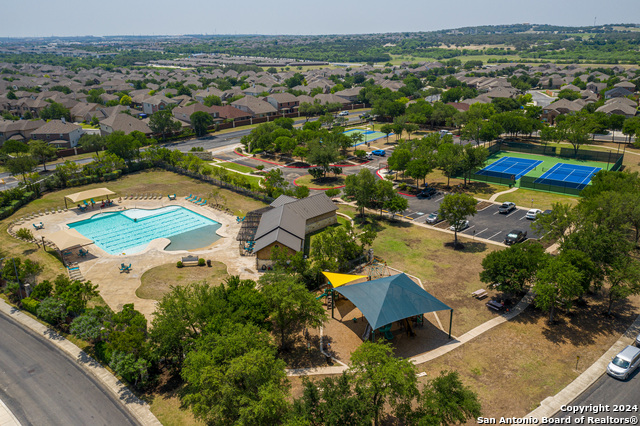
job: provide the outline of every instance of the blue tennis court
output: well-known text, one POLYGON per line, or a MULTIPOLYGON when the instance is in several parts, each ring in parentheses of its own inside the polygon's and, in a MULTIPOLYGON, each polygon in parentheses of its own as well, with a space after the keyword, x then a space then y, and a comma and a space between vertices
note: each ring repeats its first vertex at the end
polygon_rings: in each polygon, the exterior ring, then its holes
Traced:
POLYGON ((521 158, 509 157, 503 157, 479 171, 476 174, 515 180, 519 179, 542 163, 542 161, 521 158))
POLYGON ((593 177, 601 168, 595 167, 575 165, 563 163, 558 163, 550 169, 537 179, 536 178, 535 183, 554 185, 578 189, 582 189, 588 185, 593 177))

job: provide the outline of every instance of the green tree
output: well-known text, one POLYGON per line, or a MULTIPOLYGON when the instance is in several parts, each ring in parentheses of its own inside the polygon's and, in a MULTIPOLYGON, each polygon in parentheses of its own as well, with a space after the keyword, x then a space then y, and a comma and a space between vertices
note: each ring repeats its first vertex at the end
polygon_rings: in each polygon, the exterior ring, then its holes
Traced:
POLYGON ((276 271, 263 275, 260 279, 261 291, 264 296, 269 315, 280 335, 280 350, 284 351, 289 349, 293 335, 303 329, 320 327, 326 320, 326 312, 321 302, 317 300, 314 294, 309 292, 304 284, 296 276, 276 271))
POLYGON ((125 94, 120 98, 119 103, 120 105, 127 106, 131 105, 132 101, 132 99, 129 95, 125 94))
POLYGON ((442 218, 450 223, 454 228, 454 247, 458 248, 457 232, 460 225, 469 215, 473 216, 477 212, 476 207, 477 201, 470 195, 462 193, 445 195, 440 205, 439 211, 442 218))
POLYGON ((349 269, 349 262, 357 258, 363 254, 362 246, 358 244, 357 236, 351 223, 348 223, 343 226, 327 228, 312 241, 311 250, 311 257, 320 270, 339 271, 344 271, 349 269))
POLYGON ((394 132, 393 126, 390 124, 385 124, 381 126, 380 131, 386 135, 386 138, 388 144, 389 135, 394 132))
POLYGON ((84 133, 80 138, 78 142, 79 146, 86 151, 91 152, 95 152, 98 159, 100 158, 99 152, 105 149, 106 145, 105 138, 98 134, 92 134, 84 133))
POLYGON ((95 342, 101 340, 103 333, 102 331, 104 322, 111 312, 108 308, 102 307, 98 307, 86 310, 84 313, 74 318, 70 326, 70 332, 75 336, 86 341, 95 342))
POLYGON ((115 373, 134 385, 137 386, 139 382, 143 385, 149 377, 148 370, 150 366, 150 362, 143 358, 137 358, 134 354, 121 351, 113 351, 109 365, 113 369, 115 373))
POLYGON ((38 306, 37 311, 38 316, 47 322, 51 324, 56 325, 60 324, 66 317, 67 313, 64 302, 58 298, 52 297, 48 297, 41 302, 38 306))
POLYGON ((463 168, 463 148, 460 144, 447 143, 443 143, 438 146, 437 159, 438 168, 442 170, 444 175, 447 177, 447 187, 450 183, 450 178, 455 176, 462 172, 463 168))
POLYGON ((390 199, 385 202, 384 208, 391 213, 392 218, 395 218, 395 214, 407 210, 409 206, 408 201, 406 198, 398 194, 396 194, 390 199))
POLYGON ((273 346, 269 334, 250 324, 229 324, 220 332, 201 337, 197 340, 195 349, 187 354, 181 374, 187 385, 184 393, 183 402, 190 407, 196 417, 208 424, 230 425, 234 424, 255 425, 279 424, 289 410, 288 395, 289 386, 284 369, 286 363, 276 357, 277 349, 273 346))
POLYGON ((2 148, 1 148, 3 152, 10 154, 26 153, 30 150, 27 144, 21 141, 13 140, 10 139, 3 142, 2 148))
POLYGON ((105 141, 107 151, 119 157, 124 160, 129 161, 139 156, 139 152, 140 144, 133 136, 124 134, 122 131, 115 131, 107 136, 105 141))
POLYGON ((114 313, 108 317, 104 323, 104 332, 108 346, 113 351, 119 351, 133 354, 137 357, 143 357, 147 352, 147 320, 139 311, 135 310, 133 304, 125 304, 120 312, 114 313))
POLYGON ((216 106, 220 106, 222 105, 222 101, 220 97, 215 95, 209 95, 203 99, 203 104, 208 107, 210 107, 214 105, 216 106))
POLYGON ((47 172, 46 165, 46 161, 52 159, 55 155, 57 149, 45 141, 37 140, 32 140, 28 142, 30 155, 31 154, 33 157, 38 159, 42 162, 43 166, 43 171, 47 172))
POLYGON ((40 118, 47 120, 60 119, 64 118, 68 121, 71 121, 71 117, 70 110, 66 108, 60 103, 52 102, 51 104, 44 108, 40 112, 40 118))
POLYGON ((553 324, 555 310, 557 306, 561 304, 568 308, 570 307, 573 300, 583 294, 584 290, 580 284, 582 279, 581 272, 561 255, 551 258, 545 262, 545 266, 537 274, 536 281, 533 288, 536 293, 535 304, 538 307, 549 312, 549 322, 553 324))
POLYGON ((490 253, 483 259, 482 264, 483 270, 480 274, 480 278, 488 287, 497 289, 504 292, 515 294, 520 293, 526 290, 526 286, 533 282, 537 272, 540 268, 546 259, 544 255, 544 249, 541 244, 534 242, 526 242, 528 243, 514 245, 504 250, 496 251, 490 253))
POLYGON ((197 137, 198 136, 202 136, 206 134, 208 127, 213 124, 213 117, 209 114, 203 111, 197 111, 190 115, 190 120, 197 137))
POLYGON ((29 156, 18 156, 8 160, 6 163, 6 167, 12 175, 21 175, 25 184, 27 184, 27 175, 32 172, 36 165, 37 165, 37 161, 33 157, 29 156))
POLYGON ((463 384, 458 372, 449 372, 443 371, 440 376, 430 381, 423 390, 418 400, 419 406, 415 413, 412 417, 420 424, 441 425, 463 424, 471 419, 478 418, 481 414, 481 406, 475 393, 463 384))
POLYGON ((369 169, 361 169, 358 174, 346 176, 344 192, 346 196, 353 196, 360 211, 360 216, 364 218, 365 212, 365 208, 371 207, 376 195, 376 179, 369 169))
POLYGON ((640 294, 640 266, 637 260, 618 258, 611 266, 608 271, 607 280, 609 284, 608 299, 608 315, 611 315, 614 303, 627 298, 632 295, 640 294))
POLYGON ((164 142, 166 139, 166 134, 171 132, 175 132, 180 130, 181 126, 179 122, 173 119, 172 112, 168 109, 158 111, 152 115, 149 121, 149 126, 151 130, 155 133, 161 133, 164 142))
POLYGON ((558 241, 561 246, 567 236, 576 229, 575 225, 577 220, 576 214, 571 205, 563 203, 553 203, 551 214, 539 215, 536 221, 532 224, 532 228, 538 233, 546 238, 558 241))
POLYGON ((460 167, 464 177, 464 184, 467 185, 467 179, 472 172, 483 166, 487 159, 489 154, 488 150, 484 147, 480 146, 473 146, 468 144, 463 147, 461 166, 460 167))

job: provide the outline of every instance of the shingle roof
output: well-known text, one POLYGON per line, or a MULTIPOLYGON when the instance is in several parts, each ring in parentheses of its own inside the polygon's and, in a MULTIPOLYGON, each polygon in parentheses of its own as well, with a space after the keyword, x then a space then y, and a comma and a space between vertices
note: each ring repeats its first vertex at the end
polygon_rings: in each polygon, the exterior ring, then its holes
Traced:
POLYGON ((82 127, 75 124, 69 123, 65 123, 60 120, 51 120, 43 125, 33 132, 33 134, 64 134, 69 133, 82 127))

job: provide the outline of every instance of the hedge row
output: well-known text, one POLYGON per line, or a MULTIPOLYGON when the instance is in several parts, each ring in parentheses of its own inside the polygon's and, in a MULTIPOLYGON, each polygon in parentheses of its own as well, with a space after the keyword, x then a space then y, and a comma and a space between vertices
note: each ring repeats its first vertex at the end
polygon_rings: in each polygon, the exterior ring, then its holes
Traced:
POLYGON ((22 198, 18 200, 11 201, 10 205, 0 208, 0 220, 1 220, 10 216, 22 206, 26 204, 35 198, 35 192, 25 192, 22 198))

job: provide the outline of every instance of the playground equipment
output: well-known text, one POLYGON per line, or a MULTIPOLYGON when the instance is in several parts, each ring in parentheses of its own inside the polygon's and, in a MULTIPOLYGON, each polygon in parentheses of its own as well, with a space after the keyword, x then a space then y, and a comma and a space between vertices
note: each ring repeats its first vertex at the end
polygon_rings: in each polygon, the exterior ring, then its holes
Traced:
POLYGON ((391 275, 390 271, 387 265, 386 261, 384 261, 380 258, 376 256, 373 256, 372 260, 367 263, 364 267, 367 271, 368 279, 371 280, 380 278, 391 275))
POLYGON ((316 298, 316 300, 320 300, 324 297, 328 298, 326 299, 327 305, 327 309, 332 309, 333 307, 333 293, 331 288, 326 288, 323 293, 316 298))

